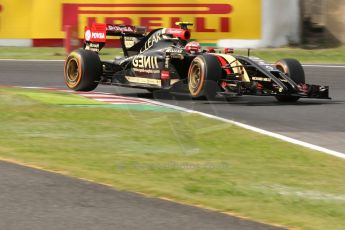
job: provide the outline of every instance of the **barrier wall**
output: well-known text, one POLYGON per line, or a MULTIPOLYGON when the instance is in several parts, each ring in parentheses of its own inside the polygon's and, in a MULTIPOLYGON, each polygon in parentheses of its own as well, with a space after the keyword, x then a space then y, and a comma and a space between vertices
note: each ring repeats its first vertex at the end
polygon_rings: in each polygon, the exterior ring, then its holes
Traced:
POLYGON ((253 48, 266 47, 278 47, 286 45, 290 43, 298 44, 301 39, 301 31, 300 27, 301 25, 299 0, 262 0, 262 27, 262 35, 260 39, 233 39, 235 38, 222 39, 218 41, 217 45, 221 47, 253 48))
POLYGON ((344 1, 338 0, 328 0, 326 3, 327 10, 326 13, 326 27, 329 31, 330 34, 340 42, 344 44, 345 44, 345 5, 344 1))
POLYGON ((33 45, 62 45, 62 41, 65 36, 64 29, 66 25, 77 26, 79 31, 79 38, 83 38, 83 31, 84 26, 93 22, 120 23, 146 26, 150 29, 161 27, 172 27, 176 21, 190 21, 194 23, 192 37, 204 43, 213 43, 222 38, 247 39, 259 39, 261 36, 261 9, 262 7, 261 0, 246 0, 244 5, 244 0, 217 0, 213 1, 203 0, 170 0, 166 1, 156 0, 148 0, 144 1, 136 0, 126 0, 126 2, 118 0, 56 0, 52 1, 40 0, 2 0, 0 3, 0 39, 16 39, 17 42, 21 41, 33 40, 33 45))
MULTIPOLYGON (((171 27, 178 20, 191 21, 194 25, 192 37, 204 43, 216 43, 220 46, 229 47, 275 47, 285 45, 291 42, 297 44, 300 40, 300 15, 299 0, 193 0, 125 0, 97 0, 56 0, 52 1, 40 0, 0 0, 0 45, 45 46, 62 46, 65 34, 64 29, 65 25, 77 26, 79 31, 79 39, 83 38, 83 27, 92 22, 125 23, 136 25, 144 25, 151 29, 158 27, 171 27)), ((344 24, 338 20, 334 25, 340 27, 344 24)))

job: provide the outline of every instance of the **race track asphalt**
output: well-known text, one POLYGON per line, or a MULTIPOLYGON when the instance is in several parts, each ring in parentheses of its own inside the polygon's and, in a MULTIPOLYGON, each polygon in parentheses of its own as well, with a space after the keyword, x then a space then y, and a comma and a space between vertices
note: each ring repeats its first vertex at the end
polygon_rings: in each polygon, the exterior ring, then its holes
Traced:
POLYGON ((136 194, 117 190, 101 185, 31 168, 0 161, 0 230, 137 230, 177 230, 209 230, 213 229, 218 230, 267 230, 277 228, 241 219, 214 212, 153 198, 149 198, 136 194))
MULTIPOLYGON (((0 229, 272 229, 268 226, 227 216, 222 214, 160 200, 147 198, 135 194, 117 191, 106 187, 37 170, 2 162, 0 162, 0 202, 3 207, 0 212, 0 229)), ((345 96, 344 66, 305 66, 307 82, 317 84, 329 85, 331 100, 313 100, 303 99, 296 103, 282 104, 277 102, 271 97, 244 97, 227 100, 220 98, 212 102, 191 100, 188 96, 178 93, 168 94, 159 92, 155 93, 153 99, 168 103, 234 120, 261 128, 338 151, 345 152, 345 108, 344 104, 345 96)), ((63 81, 63 62, 0 61, 0 85, 34 86, 66 88, 63 81)), ((150 94, 143 90, 104 86, 99 86, 95 91, 108 92, 130 96, 151 98, 150 94)))

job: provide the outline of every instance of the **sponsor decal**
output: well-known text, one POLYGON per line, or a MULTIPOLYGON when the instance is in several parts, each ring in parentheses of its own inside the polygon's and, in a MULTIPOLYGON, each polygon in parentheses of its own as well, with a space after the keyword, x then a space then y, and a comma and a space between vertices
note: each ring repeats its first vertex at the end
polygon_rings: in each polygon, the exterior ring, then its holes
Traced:
POLYGON ((156 74, 160 73, 160 70, 156 69, 143 69, 133 68, 133 71, 140 73, 156 74))
POLYGON ((104 39, 105 37, 105 33, 99 32, 92 32, 91 37, 91 38, 96 39, 104 39))
POLYGON ((140 55, 138 56, 137 56, 133 59, 132 64, 133 67, 141 69, 159 69, 158 62, 158 57, 154 56, 146 56, 140 55))
POLYGON ((181 29, 174 28, 170 28, 168 29, 167 29, 166 33, 169 34, 174 34, 182 32, 181 31, 181 29))
POLYGON ((172 48, 168 48, 164 51, 167 53, 183 53, 184 51, 184 49, 172 48))
MULTIPOLYGON (((111 15, 115 16, 105 17, 105 23, 113 24, 124 24, 129 25, 134 24, 132 18, 127 15, 149 15, 146 17, 139 17, 139 24, 146 26, 150 29, 153 27, 161 27, 163 19, 160 15, 170 15, 171 28, 175 26, 175 22, 182 21, 177 17, 172 17, 176 15, 226 15, 232 13, 233 9, 233 5, 226 3, 165 3, 161 4, 157 3, 148 3, 144 4, 140 3, 112 4, 87 4, 83 3, 79 4, 64 3, 63 6, 63 25, 68 25, 75 24, 78 20, 78 15, 92 15, 94 16, 111 15), (126 15, 128 16, 120 17, 116 15, 126 15)), ((206 17, 195 17, 194 21, 197 27, 197 32, 216 32, 217 29, 211 28, 206 28, 206 17)), ((230 19, 227 17, 219 17, 219 32, 230 32, 230 19)), ((95 19, 95 17, 89 17, 89 22, 95 19)))
POLYGON ((170 58, 169 55, 166 55, 165 59, 164 66, 166 69, 169 69, 170 58))
POLYGON ((271 65, 267 63, 263 60, 260 58, 253 56, 249 57, 250 59, 259 65, 265 67, 267 70, 272 71, 276 69, 271 65))
MULTIPOLYGON (((179 21, 189 21, 195 24, 189 27, 192 30, 193 38, 203 42, 212 42, 219 39, 229 38, 242 39, 258 39, 261 37, 262 17, 262 0, 246 0, 244 5, 242 1, 217 0, 213 1, 203 0, 194 1, 190 0, 170 0, 166 1, 148 0, 144 1, 134 0, 123 1, 115 0, 56 0, 52 1, 40 0, 30 1, 8 0, 0 1, 1 7, 0 18, 1 37, 6 38, 43 39, 47 38, 60 39, 65 37, 65 30, 66 26, 78 26, 79 38, 84 38, 84 26, 91 26, 93 22, 116 25, 141 25, 147 27, 147 31, 157 28, 178 28, 175 23, 179 21), (28 12, 36 12, 33 14, 28 14, 28 12)), ((124 31, 131 31, 132 27, 119 28, 124 31)), ((139 33, 139 27, 135 27, 136 33, 139 33)))
POLYGON ((166 80, 170 79, 170 72, 166 70, 162 70, 161 73, 161 79, 166 80))
POLYGON ((149 49, 155 44, 161 40, 162 40, 162 30, 160 30, 158 31, 151 36, 145 43, 144 47, 140 50, 141 53, 149 49))
MULTIPOLYGON (((160 87, 162 86, 161 79, 156 79, 141 77, 125 76, 128 81, 132 83, 147 84, 160 86, 160 87)), ((172 79, 170 80, 171 84, 174 84, 180 81, 180 79, 172 79)))
POLYGON ((137 40, 133 38, 135 37, 124 37, 125 45, 126 49, 127 48, 133 47, 136 43, 137 40))
POLYGON ((270 65, 265 65, 265 68, 270 71, 272 71, 276 69, 270 65))
POLYGON ((107 29, 108 31, 117 32, 135 32, 135 28, 131 26, 125 26, 111 25, 107 25, 107 29))
POLYGON ((254 77, 256 76, 252 77, 252 80, 257 81, 271 82, 271 79, 270 78, 258 77, 254 77))
POLYGON ((133 39, 132 41, 125 41, 125 47, 128 48, 133 47, 135 43, 134 43, 133 39))
MULTIPOLYGON (((0 3, 0 17, 3 9, 3 7, 0 3)), ((0 18, 0 32, 1 30, 1 16, 0 18)))
POLYGON ((146 78, 142 77, 138 77, 126 76, 126 79, 130 82, 134 83, 145 84, 156 85, 161 86, 161 80, 159 79, 146 78))
POLYGON ((86 41, 90 41, 91 37, 91 31, 89 30, 88 29, 85 33, 85 39, 86 41))
MULTIPOLYGON (((139 1, 134 1, 126 3, 115 3, 109 0, 102 0, 101 2, 87 3, 75 0, 75 3, 62 3, 62 21, 61 30, 66 25, 81 24, 90 26, 93 23, 119 24, 126 25, 141 25, 146 27, 149 31, 156 28, 177 28, 175 23, 179 21, 191 21, 195 25, 191 27, 195 39, 213 40, 230 37, 243 38, 260 38, 261 30, 261 0, 248 0, 247 5, 237 1, 217 0, 211 3, 205 0, 198 1, 198 4, 192 1, 178 0, 161 3, 153 3, 148 0, 145 4, 139 1)), ((133 27, 121 28, 112 28, 115 30, 132 31, 133 27)))
POLYGON ((88 45, 92 48, 99 48, 99 43, 91 43, 88 45))
POLYGON ((96 51, 98 52, 100 47, 99 48, 99 43, 90 43, 88 45, 87 43, 87 47, 91 50, 96 51))

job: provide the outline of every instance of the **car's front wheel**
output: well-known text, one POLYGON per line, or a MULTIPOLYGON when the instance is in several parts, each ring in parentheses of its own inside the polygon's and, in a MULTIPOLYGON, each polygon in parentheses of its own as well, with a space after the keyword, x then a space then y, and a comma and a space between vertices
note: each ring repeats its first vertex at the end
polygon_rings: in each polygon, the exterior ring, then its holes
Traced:
POLYGON ((221 68, 217 59, 215 55, 200 55, 194 58, 189 68, 188 75, 188 88, 190 93, 193 98, 211 98, 215 97, 219 88, 217 81, 220 79, 222 72, 221 68))
POLYGON ((101 63, 100 59, 97 53, 87 50, 79 49, 70 53, 65 62, 64 69, 64 79, 67 86, 71 89, 78 91, 90 91, 94 90, 97 86, 102 72, 101 63))
MULTIPOLYGON (((294 81, 295 83, 300 84, 304 84, 305 82, 305 74, 302 66, 300 62, 294 59, 281 59, 275 63, 275 67, 286 75, 294 81)), ((296 96, 284 95, 278 95, 277 94, 276 99, 281 102, 293 102, 297 101, 301 97, 296 96)))

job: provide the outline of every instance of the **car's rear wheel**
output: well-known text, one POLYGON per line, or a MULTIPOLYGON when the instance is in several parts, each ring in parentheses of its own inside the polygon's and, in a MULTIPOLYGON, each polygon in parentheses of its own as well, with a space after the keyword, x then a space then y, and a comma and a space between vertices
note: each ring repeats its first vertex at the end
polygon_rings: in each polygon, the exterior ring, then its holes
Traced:
POLYGON ((206 98, 210 99, 214 98, 219 90, 219 87, 217 81, 221 78, 222 71, 216 56, 212 55, 201 55, 194 58, 189 68, 188 75, 188 88, 190 93, 193 98, 206 98))
POLYGON ((152 94, 159 90, 160 89, 150 88, 145 89, 150 93, 152 93, 152 94))
POLYGON ((90 91, 94 90, 97 86, 102 72, 101 63, 100 59, 97 53, 87 50, 79 49, 72 52, 67 58, 65 62, 64 69, 64 79, 67 86, 71 89, 78 91, 90 91))
MULTIPOLYGON (((305 82, 305 74, 302 66, 300 62, 294 59, 281 59, 275 63, 276 68, 282 72, 294 81, 295 83, 300 84, 304 84, 305 82)), ((277 98, 276 99, 281 102, 294 102, 300 99, 301 98, 297 96, 283 95, 279 95, 275 97, 277 98)))

